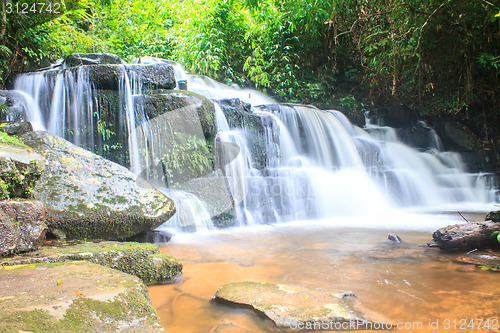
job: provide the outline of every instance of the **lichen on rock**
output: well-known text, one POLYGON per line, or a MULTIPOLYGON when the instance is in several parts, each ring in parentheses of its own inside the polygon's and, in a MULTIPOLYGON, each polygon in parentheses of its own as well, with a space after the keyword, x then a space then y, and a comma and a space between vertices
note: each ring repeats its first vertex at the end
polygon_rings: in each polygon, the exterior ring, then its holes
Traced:
POLYGON ((173 201, 144 181, 140 181, 133 173, 121 166, 76 146, 65 140, 44 132, 32 132, 23 136, 24 142, 44 157, 48 166, 34 190, 34 195, 45 204, 48 210, 47 224, 50 230, 61 231, 69 238, 78 239, 100 239, 111 240, 124 239, 144 231, 152 230, 167 221, 175 212, 175 206, 173 201))
POLYGON ((122 242, 86 242, 79 244, 69 245, 64 243, 53 246, 45 246, 39 250, 25 255, 7 259, 0 261, 0 265, 5 267, 9 266, 25 264, 66 262, 73 261, 86 261, 116 269, 126 273, 134 275, 138 277, 147 285, 163 283, 170 283, 177 280, 181 277, 182 267, 182 263, 171 256, 160 254, 158 245, 146 243, 122 242))
POLYGON ((214 296, 215 302, 243 306, 248 306, 266 315, 279 327, 291 328, 300 326, 307 327, 315 324, 326 322, 334 323, 339 322, 352 322, 361 327, 369 322, 357 307, 356 296, 353 292, 306 288, 299 286, 249 282, 239 282, 226 285, 220 288, 214 296))
POLYGON ((164 332, 156 312, 151 303, 147 289, 138 278, 109 268, 86 262, 70 262, 72 263, 38 264, 4 267, 0 268, 0 300, 0 332, 7 332, 79 332, 164 332))

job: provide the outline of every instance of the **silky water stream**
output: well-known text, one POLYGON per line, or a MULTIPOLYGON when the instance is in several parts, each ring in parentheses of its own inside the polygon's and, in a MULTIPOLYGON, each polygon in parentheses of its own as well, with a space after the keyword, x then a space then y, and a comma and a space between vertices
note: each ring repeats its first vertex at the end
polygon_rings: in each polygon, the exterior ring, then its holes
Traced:
MULTIPOLYGON (((180 236, 161 246, 162 253, 173 255, 184 263, 182 283, 149 287, 151 297, 166 331, 173 333, 232 332, 283 332, 271 322, 248 309, 237 309, 214 303, 211 299, 219 287, 228 283, 246 281, 289 284, 311 287, 354 291, 365 308, 380 315, 378 322, 389 322, 402 328, 396 332, 498 332, 500 315, 500 275, 496 273, 453 262, 453 258, 459 255, 421 246, 431 239, 432 228, 462 221, 458 214, 430 215, 410 215, 401 213, 393 216, 373 217, 387 225, 374 228, 369 226, 369 221, 346 219, 294 222, 286 224, 243 228, 213 233, 180 236), (407 244, 401 247, 388 245, 384 241, 391 232, 399 235, 407 244), (416 228, 398 228, 400 220, 422 225, 416 228)), ((483 219, 485 214, 465 214, 468 219, 483 219)))

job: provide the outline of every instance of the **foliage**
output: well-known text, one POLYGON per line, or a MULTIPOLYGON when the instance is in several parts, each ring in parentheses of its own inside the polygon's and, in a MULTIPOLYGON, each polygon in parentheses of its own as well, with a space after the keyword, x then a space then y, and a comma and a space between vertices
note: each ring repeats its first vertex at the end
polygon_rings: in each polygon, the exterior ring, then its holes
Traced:
POLYGON ((2 171, 0 175, 0 200, 16 198, 23 198, 28 199, 33 198, 33 190, 42 175, 41 167, 34 161, 32 161, 28 164, 1 159, 0 162, 0 166, 2 167, 2 171))
POLYGON ((142 56, 162 57, 178 61, 191 73, 210 76, 221 81, 256 87, 285 101, 320 102, 363 110, 367 105, 380 106, 405 104, 424 113, 450 117, 465 124, 487 143, 500 137, 500 38, 500 7, 491 1, 443 0, 375 1, 329 0, 278 1, 274 0, 100 0, 65 0, 66 11, 59 15, 18 16, 2 14, 8 21, 0 26, 7 33, 0 40, 0 74, 5 79, 8 68, 19 70, 42 65, 45 58, 65 56, 75 52, 112 52, 127 60, 142 56))
POLYGON ((173 142, 169 144, 168 148, 164 156, 161 160, 169 184, 174 186, 194 178, 204 177, 213 171, 213 162, 209 144, 204 140, 199 139, 194 136, 185 137, 182 133, 177 133, 176 138, 173 142))

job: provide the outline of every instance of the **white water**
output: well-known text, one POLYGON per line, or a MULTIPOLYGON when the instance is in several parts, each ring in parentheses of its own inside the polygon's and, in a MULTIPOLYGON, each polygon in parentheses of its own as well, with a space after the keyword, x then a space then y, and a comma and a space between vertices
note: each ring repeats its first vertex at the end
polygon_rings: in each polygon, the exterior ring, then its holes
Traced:
MULTIPOLYGON (((415 211, 472 210, 494 210, 491 204, 499 201, 497 192, 488 182, 488 175, 467 173, 459 154, 443 151, 440 139, 433 130, 429 131, 434 147, 424 152, 410 148, 401 142, 393 128, 375 125, 368 122, 364 129, 353 126, 344 115, 337 111, 322 111, 310 106, 289 105, 272 108, 261 106, 252 110, 264 124, 258 140, 266 149, 267 158, 265 167, 258 167, 249 140, 251 129, 239 124, 230 124, 217 104, 215 115, 219 130, 214 148, 220 147, 223 152, 229 147, 236 147, 236 152, 224 152, 233 155, 228 163, 219 163, 215 175, 225 178, 229 196, 234 204, 238 224, 265 224, 300 220, 381 216, 397 208, 403 208, 415 211)), ((99 113, 99 101, 95 95, 96 87, 88 80, 86 66, 80 66, 74 76, 70 70, 52 70, 19 76, 15 83, 15 89, 24 96, 28 118, 36 129, 43 129, 93 150, 100 140, 93 135, 99 113), (82 133, 84 128, 91 133, 82 133)), ((142 84, 138 78, 128 76, 122 65, 116 65, 117 69, 123 71, 118 83, 124 133, 120 133, 127 141, 131 170, 138 174, 160 156, 169 137, 175 130, 188 131, 199 138, 202 134, 201 126, 194 128, 179 127, 179 122, 166 114, 148 120, 141 105, 135 101, 142 97, 142 84)), ((173 64, 178 83, 186 81, 189 89, 212 99, 235 98, 256 105, 275 103, 270 97, 255 91, 230 87, 205 77, 187 76, 180 66, 173 64)), ((209 210, 195 195, 184 192, 169 192, 177 203, 178 215, 168 223, 168 227, 191 231, 212 229, 209 210)), ((139 63, 166 62, 152 58, 142 58, 139 63)), ((183 117, 195 116, 182 109, 183 117)))

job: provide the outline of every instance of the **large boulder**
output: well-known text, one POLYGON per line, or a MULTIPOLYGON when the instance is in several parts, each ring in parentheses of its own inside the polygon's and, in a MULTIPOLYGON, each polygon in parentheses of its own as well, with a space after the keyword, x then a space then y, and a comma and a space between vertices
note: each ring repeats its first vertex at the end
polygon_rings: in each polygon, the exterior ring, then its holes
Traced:
POLYGON ((500 246, 494 233, 500 229, 500 223, 489 221, 483 222, 474 222, 450 225, 439 229, 433 233, 433 240, 427 244, 428 246, 441 248, 447 250, 466 250, 490 248, 498 248, 500 246))
POLYGON ((41 202, 35 201, 24 201, 6 200, 0 202, 0 256, 4 256, 10 254, 30 251, 36 249, 42 245, 45 238, 47 227, 45 222, 46 212, 45 206, 41 202))
POLYGON ((49 263, 76 261, 87 261, 109 267, 138 277, 147 285, 162 283, 170 283, 181 279, 182 263, 174 258, 160 253, 158 245, 152 244, 142 244, 130 242, 101 242, 99 243, 87 242, 72 245, 66 244, 59 244, 56 242, 52 245, 48 245, 36 251, 12 258, 7 258, 0 262, 0 266, 11 266, 24 264, 49 263))
POLYGON ((64 61, 64 64, 69 67, 75 66, 86 65, 91 65, 114 64, 124 64, 123 60, 118 57, 117 55, 105 53, 76 53, 74 54, 68 55, 64 61))
POLYGON ((356 306, 356 295, 351 292, 320 289, 314 289, 297 286, 249 282, 239 282, 226 285, 220 288, 214 296, 214 301, 222 303, 250 307, 266 315, 279 327, 301 329, 320 329, 322 323, 329 323, 333 326, 327 328, 332 330, 336 328, 335 324, 340 324, 345 323, 353 325, 358 329, 366 328, 370 323, 356 306))
POLYGON ((62 232, 69 238, 80 239, 100 239, 113 240, 127 238, 144 231, 152 230, 167 221, 176 211, 172 200, 137 177, 127 169, 76 146, 67 141, 44 132, 31 132, 22 137, 26 144, 45 157, 47 165, 46 170, 34 190, 35 197, 44 202, 48 210, 47 223, 50 230, 55 233, 62 232))
MULTIPOLYGON (((279 148, 277 144, 279 141, 279 127, 274 117, 264 114, 258 114, 253 112, 250 104, 243 102, 239 99, 235 98, 223 99, 217 101, 221 108, 231 128, 235 128, 244 131, 248 147, 250 147, 252 157, 254 158, 254 167, 258 169, 264 169, 275 166, 279 159, 279 148)), ((265 111, 274 111, 281 107, 287 107, 274 104, 262 105, 255 108, 265 111)))
POLYGON ((137 277, 109 268, 86 262, 73 262, 61 264, 38 264, 13 266, 0 270, 0 322, 0 332, 153 332, 164 332, 159 323, 158 315, 153 307, 146 287, 137 277))

